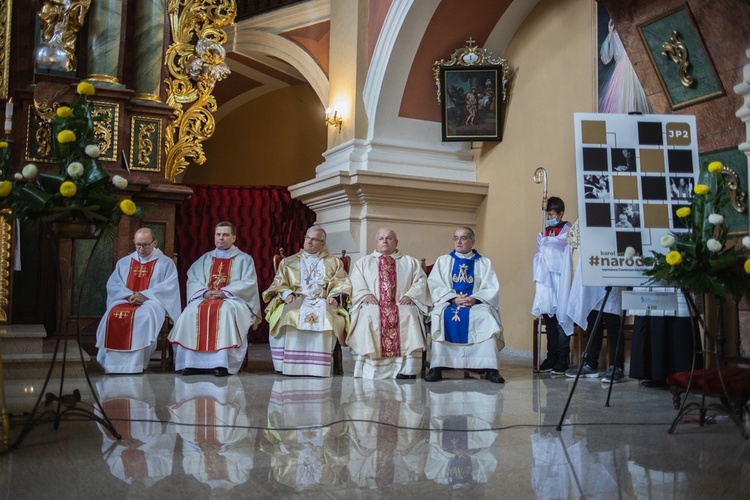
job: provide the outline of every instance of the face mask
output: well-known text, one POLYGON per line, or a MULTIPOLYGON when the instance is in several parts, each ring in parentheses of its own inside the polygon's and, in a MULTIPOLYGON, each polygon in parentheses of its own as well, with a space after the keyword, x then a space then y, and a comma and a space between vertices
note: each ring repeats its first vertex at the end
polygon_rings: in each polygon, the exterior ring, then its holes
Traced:
POLYGON ((553 218, 555 219, 550 219, 546 220, 546 226, 548 227, 552 227, 556 225, 557 225, 558 221, 557 218, 553 218))

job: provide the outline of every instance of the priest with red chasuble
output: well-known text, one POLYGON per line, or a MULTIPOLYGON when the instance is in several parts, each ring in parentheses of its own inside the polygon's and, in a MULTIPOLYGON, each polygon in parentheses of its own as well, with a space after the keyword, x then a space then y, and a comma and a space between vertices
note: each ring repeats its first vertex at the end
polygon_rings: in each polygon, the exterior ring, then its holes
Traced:
POLYGON ((389 228, 381 228, 376 235, 376 251, 358 260, 350 274, 352 285, 351 327, 347 341, 355 361, 354 376, 372 379, 390 378, 405 379, 415 378, 422 368, 422 355, 425 349, 425 336, 424 317, 428 312, 431 301, 427 286, 427 278, 418 259, 403 254, 397 249, 398 241, 395 232, 389 228))
POLYGON ((150 228, 140 228, 134 235, 135 252, 119 260, 107 283, 107 309, 97 330, 98 361, 104 368, 106 373, 143 373, 155 349, 159 331, 167 315, 175 321, 180 317, 181 309, 177 270, 173 260, 167 257, 157 248, 158 242, 150 228))
POLYGON ((187 293, 188 304, 168 338, 175 348, 175 368, 184 375, 192 375, 209 369, 218 377, 235 374, 240 370, 248 348, 247 333, 260 322, 260 303, 254 262, 251 256, 239 250, 234 244, 236 237, 235 227, 230 222, 220 222, 215 229, 215 241, 216 249, 203 255, 188 270, 187 293))

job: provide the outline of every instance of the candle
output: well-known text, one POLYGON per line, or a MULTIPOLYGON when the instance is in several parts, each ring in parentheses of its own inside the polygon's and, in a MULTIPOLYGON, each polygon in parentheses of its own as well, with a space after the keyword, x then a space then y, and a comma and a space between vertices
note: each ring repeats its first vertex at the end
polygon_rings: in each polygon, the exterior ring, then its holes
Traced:
POLYGON ((4 130, 9 134, 12 129, 12 120, 14 105, 11 97, 6 104, 5 109, 5 115, 4 130))

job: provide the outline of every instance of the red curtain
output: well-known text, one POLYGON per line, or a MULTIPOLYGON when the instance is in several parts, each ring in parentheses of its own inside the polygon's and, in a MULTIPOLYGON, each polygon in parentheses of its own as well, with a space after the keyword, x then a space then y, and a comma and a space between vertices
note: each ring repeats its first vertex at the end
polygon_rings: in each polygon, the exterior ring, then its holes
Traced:
MULTIPOLYGON (((260 292, 266 289, 273 280, 273 256, 281 246, 287 256, 296 253, 301 247, 306 229, 314 223, 316 214, 300 202, 291 198, 288 188, 281 186, 263 186, 257 187, 189 185, 195 194, 178 207, 176 218, 176 236, 175 247, 177 255, 181 289, 184 297, 187 271, 192 263, 205 253, 214 249, 214 229, 217 222, 226 221, 233 223, 237 230, 236 246, 254 258, 260 292)), ((268 326, 265 319, 256 331, 250 331, 250 343, 263 343, 268 341, 268 326)))

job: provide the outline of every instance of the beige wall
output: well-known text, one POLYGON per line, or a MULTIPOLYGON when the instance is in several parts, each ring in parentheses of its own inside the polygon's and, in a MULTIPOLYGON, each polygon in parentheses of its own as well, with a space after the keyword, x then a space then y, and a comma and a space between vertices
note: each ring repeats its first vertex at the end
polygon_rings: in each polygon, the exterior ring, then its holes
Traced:
POLYGON ((260 97, 236 109, 217 124, 217 133, 209 140, 204 143, 207 160, 204 165, 191 165, 181 182, 192 184, 236 185, 290 185, 315 177, 315 167, 323 161, 322 154, 326 149, 326 128, 323 122, 324 111, 315 93, 308 84, 283 88, 260 97))
POLYGON ((532 258, 535 251, 536 234, 541 230, 542 218, 541 203, 542 187, 533 183, 533 172, 538 167, 544 167, 548 174, 550 195, 560 196, 566 203, 565 218, 573 223, 577 216, 573 113, 594 111, 593 76, 595 58, 593 54, 593 2, 578 0, 542 0, 520 27, 504 55, 516 72, 507 109, 503 142, 498 144, 484 143, 478 169, 478 181, 490 183, 489 195, 480 210, 477 239, 477 250, 491 259, 501 281, 500 306, 507 347, 516 349, 532 350, 532 316, 530 312, 534 291, 532 280, 532 258))

